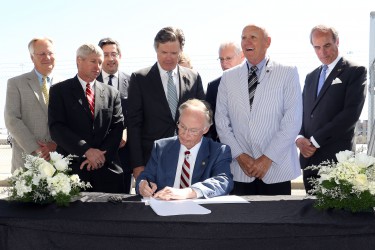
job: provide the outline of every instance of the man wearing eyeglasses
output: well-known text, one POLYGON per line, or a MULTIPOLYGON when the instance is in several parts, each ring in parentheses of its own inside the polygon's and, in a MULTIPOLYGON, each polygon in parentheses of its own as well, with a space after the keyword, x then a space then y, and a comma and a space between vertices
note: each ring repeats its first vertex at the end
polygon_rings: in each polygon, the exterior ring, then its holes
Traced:
MULTIPOLYGON (((220 64, 223 71, 229 69, 238 65, 242 63, 244 59, 244 56, 240 45, 234 42, 225 42, 220 45, 219 50, 219 58, 220 64)), ((208 83, 207 87, 206 96, 206 101, 210 104, 213 112, 215 118, 216 105, 217 95, 219 85, 221 80, 221 75, 220 77, 208 83)), ((214 140, 219 141, 219 138, 216 129, 215 120, 214 118, 213 124, 206 135, 214 140)))
POLYGON ((48 38, 34 38, 29 42, 28 47, 31 59, 34 65, 34 69, 30 72, 15 77, 8 80, 4 115, 6 128, 13 138, 11 173, 24 165, 24 161, 22 157, 22 153, 29 154, 38 155, 47 160, 51 159, 49 153, 56 150, 56 145, 51 138, 48 127, 48 109, 49 87, 58 81, 52 73, 55 65, 54 45, 52 40, 48 38))
POLYGON ((195 99, 191 99, 182 104, 179 108, 180 116, 178 124, 178 136, 159 140, 155 142, 152 150, 151 157, 146 166, 145 170, 142 172, 137 180, 136 191, 144 197, 150 197, 159 198, 164 200, 197 198, 203 197, 208 198, 229 194, 233 187, 232 175, 230 171, 231 154, 229 146, 216 142, 209 138, 203 136, 212 124, 212 110, 202 101, 195 99))
POLYGON ((130 168, 129 157, 129 151, 128 147, 126 143, 127 139, 127 110, 128 88, 130 76, 127 74, 119 70, 119 66, 122 55, 120 45, 117 41, 111 38, 104 38, 99 41, 98 46, 103 50, 104 58, 102 66, 102 70, 97 79, 99 81, 114 87, 120 92, 122 111, 124 118, 124 126, 123 135, 120 144, 118 153, 124 173, 124 177, 125 193, 130 193, 131 181, 132 169, 130 168))
POLYGON ((154 40, 154 46, 157 57, 157 61, 153 66, 145 68, 133 73, 131 76, 129 85, 128 112, 128 140, 130 155, 131 166, 133 169, 133 175, 136 179, 142 171, 150 156, 154 141, 163 138, 174 136, 176 132, 176 121, 178 121, 179 114, 177 108, 179 105, 189 99, 195 98, 204 100, 205 96, 200 75, 197 72, 187 68, 178 66, 178 62, 179 56, 183 49, 185 38, 182 30, 171 27, 167 27, 160 30, 157 34, 154 40))

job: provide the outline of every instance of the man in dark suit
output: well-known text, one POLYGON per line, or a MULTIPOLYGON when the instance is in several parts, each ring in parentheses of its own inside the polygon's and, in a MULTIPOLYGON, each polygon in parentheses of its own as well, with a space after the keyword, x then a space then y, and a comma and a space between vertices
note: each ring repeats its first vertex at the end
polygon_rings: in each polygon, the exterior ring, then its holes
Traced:
POLYGON ((316 165, 328 160, 337 160, 335 154, 344 150, 352 150, 354 145, 354 130, 361 113, 365 101, 367 69, 341 57, 338 49, 339 43, 339 37, 337 32, 334 28, 320 25, 313 28, 310 35, 310 41, 319 59, 323 64, 307 75, 303 92, 303 122, 300 134, 297 138, 296 143, 300 151, 300 161, 303 172, 303 179, 306 191, 311 191, 313 187, 309 181, 311 177, 317 178, 317 170, 306 170, 306 166, 316 165), (319 87, 319 77, 322 82, 319 87), (326 71, 321 69, 326 67, 326 71))
POLYGON ((192 70, 178 65, 179 54, 182 52, 184 44, 184 36, 181 30, 170 27, 166 27, 159 31, 154 40, 154 45, 157 55, 157 63, 150 67, 138 71, 131 75, 129 87, 128 110, 128 140, 130 152, 131 167, 133 168, 133 175, 136 179, 142 171, 150 156, 154 141, 163 138, 174 136, 176 133, 176 122, 179 116, 177 108, 180 104, 191 98, 204 99, 205 96, 200 75, 196 72, 192 70))
POLYGON ((50 99, 48 111, 49 126, 52 138, 57 144, 57 151, 65 156, 69 154, 76 155, 71 165, 73 172, 79 175, 82 180, 86 182, 90 182, 93 187, 90 191, 99 192, 119 193, 124 192, 123 172, 117 154, 124 126, 122 121, 124 120, 121 108, 120 94, 116 89, 98 81, 96 79, 100 72, 103 59, 103 52, 99 46, 88 44, 83 44, 77 51, 76 61, 78 70, 78 75, 50 88, 50 99))
POLYGON ((233 187, 233 181, 230 166, 232 159, 229 146, 221 144, 203 136, 212 124, 212 110, 203 102, 196 99, 192 99, 182 104, 179 109, 180 115, 178 126, 178 136, 157 140, 154 144, 151 157, 147 164, 145 169, 140 175, 137 181, 136 189, 138 193, 145 197, 153 197, 167 200, 174 199, 184 199, 205 197, 210 198, 217 196, 229 194, 233 187))
MULTIPOLYGON (((222 70, 224 71, 238 65, 242 63, 244 59, 244 56, 242 51, 241 46, 234 42, 225 42, 220 45, 219 50, 219 59, 222 70)), ((217 94, 219 85, 221 80, 221 75, 220 77, 208 83, 206 94, 206 100, 210 105, 213 111, 215 117, 216 106, 217 94)), ((216 130, 215 120, 214 118, 213 123, 206 135, 216 141, 220 141, 216 130)))
POLYGON ((120 92, 122 110, 124 118, 124 129, 122 138, 120 144, 118 153, 123 171, 124 171, 124 177, 125 193, 130 193, 132 170, 130 167, 129 158, 129 151, 128 147, 126 143, 127 139, 127 108, 128 88, 130 76, 123 72, 119 70, 119 64, 122 56, 120 47, 119 43, 115 40, 111 38, 104 38, 99 41, 98 45, 103 51, 104 55, 104 59, 101 72, 97 78, 97 80, 104 83, 114 87, 120 92))

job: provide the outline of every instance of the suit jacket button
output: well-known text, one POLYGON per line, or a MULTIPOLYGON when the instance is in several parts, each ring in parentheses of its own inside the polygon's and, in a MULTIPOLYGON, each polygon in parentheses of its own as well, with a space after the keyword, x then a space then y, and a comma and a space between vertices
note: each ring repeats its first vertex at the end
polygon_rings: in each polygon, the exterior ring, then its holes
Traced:
POLYGON ((312 113, 310 117, 313 118, 314 116, 312 113))

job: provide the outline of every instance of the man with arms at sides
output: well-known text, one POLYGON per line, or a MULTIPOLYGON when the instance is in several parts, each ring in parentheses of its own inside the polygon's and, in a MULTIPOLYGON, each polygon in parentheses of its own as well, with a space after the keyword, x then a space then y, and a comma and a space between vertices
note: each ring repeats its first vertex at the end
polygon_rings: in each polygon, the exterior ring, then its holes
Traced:
POLYGON ((245 62, 237 67, 224 71, 218 91, 216 111, 216 127, 221 142, 231 147, 233 160, 231 164, 231 170, 234 176, 234 186, 233 193, 237 195, 291 195, 291 180, 301 175, 297 149, 294 143, 302 122, 302 105, 301 90, 297 68, 281 64, 273 60, 266 54, 271 42, 271 38, 265 29, 256 25, 246 25, 242 32, 242 50, 246 58, 245 62))
MULTIPOLYGON (((222 70, 224 71, 238 65, 242 63, 244 59, 244 56, 241 47, 237 43, 233 42, 225 42, 220 45, 219 50, 219 59, 222 70)), ((217 94, 219 85, 221 80, 221 75, 220 77, 208 83, 206 95, 206 101, 210 104, 213 111, 215 117, 216 106, 217 94)), ((220 141, 216 131, 215 118, 213 121, 213 125, 211 126, 207 135, 209 137, 216 141, 220 141)))
POLYGON ((176 121, 178 121, 179 114, 177 108, 180 104, 191 98, 195 98, 204 100, 205 96, 200 75, 196 72, 190 69, 178 66, 179 54, 182 52, 185 40, 182 30, 171 27, 167 27, 160 30, 157 34, 154 40, 154 46, 157 56, 157 62, 152 66, 138 71, 132 74, 129 87, 128 110, 128 141, 130 152, 130 160, 134 178, 137 178, 142 171, 150 156, 154 141, 163 138, 174 136, 176 133, 176 121))
POLYGON ((125 193, 130 193, 132 170, 130 167, 129 158, 129 151, 128 147, 126 143, 127 139, 127 108, 128 88, 130 76, 119 70, 119 64, 122 56, 120 47, 119 43, 115 40, 111 38, 104 38, 99 41, 98 46, 102 48, 104 55, 104 59, 101 72, 97 78, 97 80, 104 83, 114 87, 120 92, 121 103, 124 120, 124 126, 123 135, 120 144, 118 153, 123 171, 124 171, 124 177, 125 193))
POLYGON ((165 200, 178 199, 201 198, 199 197, 211 198, 217 196, 229 194, 233 187, 232 175, 230 172, 231 155, 230 148, 226 145, 221 144, 203 136, 212 124, 212 110, 202 101, 195 99, 191 99, 182 104, 179 109, 180 115, 178 126, 178 136, 157 140, 154 144, 152 151, 151 157, 144 170, 137 180, 136 191, 144 197, 149 197, 160 198, 165 200))
POLYGON ((316 165, 328 160, 337 160, 335 154, 344 150, 353 150, 355 143, 354 131, 365 101, 367 73, 366 68, 344 58, 339 53, 339 37, 338 33, 334 28, 323 25, 318 25, 311 30, 310 37, 310 41, 318 58, 323 64, 307 75, 305 81, 303 92, 303 122, 299 137, 297 137, 296 144, 300 151, 300 161, 303 172, 303 179, 306 191, 308 192, 313 188, 309 180, 312 177, 317 178, 317 170, 306 170, 306 166, 316 165), (319 78, 323 79, 319 85, 319 78))
POLYGON ((52 83, 59 82, 52 73, 55 65, 55 58, 53 41, 48 38, 34 38, 29 42, 28 47, 31 59, 34 64, 34 68, 31 72, 12 78, 8 80, 4 113, 5 123, 7 129, 11 134, 13 138, 11 172, 13 173, 16 169, 24 166, 23 154, 29 154, 38 155, 46 160, 50 160, 50 155, 49 153, 56 150, 56 145, 51 138, 48 126, 48 109, 49 89, 52 83))
POLYGON ((50 95, 50 100, 48 112, 49 124, 52 137, 58 145, 57 151, 65 156, 69 154, 76 155, 71 165, 74 174, 78 174, 83 181, 90 182, 93 187, 90 191, 97 192, 120 193, 124 192, 123 172, 118 159, 118 151, 123 129, 123 117, 120 99, 120 94, 116 89, 98 81, 96 79, 100 72, 103 60, 103 52, 101 48, 95 45, 85 44, 78 48, 76 59, 78 73, 75 77, 55 85, 51 88, 50 95))

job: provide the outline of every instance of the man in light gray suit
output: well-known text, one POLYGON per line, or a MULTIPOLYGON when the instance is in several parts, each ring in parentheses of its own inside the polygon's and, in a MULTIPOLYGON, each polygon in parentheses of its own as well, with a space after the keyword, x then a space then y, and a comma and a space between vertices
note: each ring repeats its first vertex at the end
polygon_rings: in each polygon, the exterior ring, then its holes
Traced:
POLYGON ((300 129, 302 121, 302 99, 298 73, 296 67, 283 65, 272 60, 266 54, 272 40, 264 28, 254 25, 248 25, 243 28, 241 46, 246 58, 245 62, 224 72, 219 86, 216 107, 216 114, 215 118, 217 131, 221 142, 230 146, 233 160, 231 164, 231 170, 234 176, 234 186, 233 193, 237 195, 291 195, 291 180, 297 177, 301 174, 297 151, 294 141, 300 129))
POLYGON ((51 139, 48 127, 48 93, 50 85, 55 82, 52 72, 55 65, 54 49, 52 40, 48 38, 34 38, 29 42, 28 47, 30 53, 31 59, 34 64, 34 69, 30 72, 15 77, 8 80, 4 115, 6 128, 11 134, 13 138, 12 157, 12 163, 11 172, 24 165, 24 161, 22 157, 22 153, 38 155, 49 161, 50 157, 49 153, 56 150, 56 145, 51 139))

